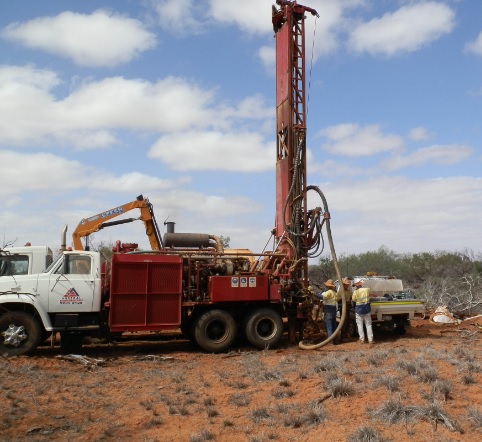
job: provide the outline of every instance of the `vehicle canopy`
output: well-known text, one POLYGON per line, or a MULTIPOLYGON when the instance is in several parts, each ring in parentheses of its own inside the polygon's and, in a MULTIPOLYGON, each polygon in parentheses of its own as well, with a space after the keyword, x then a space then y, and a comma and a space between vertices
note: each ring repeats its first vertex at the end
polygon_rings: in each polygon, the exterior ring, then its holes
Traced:
POLYGON ((403 283, 401 279, 398 279, 392 276, 380 276, 353 276, 353 284, 361 280, 365 281, 364 282, 364 287, 370 288, 370 294, 377 297, 382 297, 385 295, 394 295, 399 292, 403 291, 403 283))

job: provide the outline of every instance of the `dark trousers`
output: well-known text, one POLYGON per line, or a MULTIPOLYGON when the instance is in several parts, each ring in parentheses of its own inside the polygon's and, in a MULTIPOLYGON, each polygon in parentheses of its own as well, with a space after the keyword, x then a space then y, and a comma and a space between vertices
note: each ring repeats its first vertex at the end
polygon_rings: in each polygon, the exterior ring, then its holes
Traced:
POLYGON ((337 306, 335 305, 324 305, 323 307, 324 315, 324 319, 326 328, 327 336, 330 337, 334 332, 336 328, 336 320, 337 306))
MULTIPOLYGON (((345 321, 342 327, 341 332, 341 336, 346 337, 347 337, 347 331, 350 318, 350 310, 352 309, 351 305, 351 302, 347 302, 346 305, 346 314, 345 321)), ((341 319, 342 310, 342 306, 341 301, 338 306, 338 309, 340 313, 340 317, 341 319)))

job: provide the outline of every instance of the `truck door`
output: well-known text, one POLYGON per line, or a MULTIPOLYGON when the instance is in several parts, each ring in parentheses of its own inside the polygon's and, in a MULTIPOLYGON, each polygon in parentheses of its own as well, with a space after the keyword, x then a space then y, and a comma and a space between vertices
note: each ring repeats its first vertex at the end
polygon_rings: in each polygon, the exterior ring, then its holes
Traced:
POLYGON ((49 312, 89 312, 93 310, 93 306, 96 284, 100 283, 98 277, 98 270, 93 267, 92 257, 84 254, 66 254, 56 270, 54 270, 50 278, 49 301, 49 312))

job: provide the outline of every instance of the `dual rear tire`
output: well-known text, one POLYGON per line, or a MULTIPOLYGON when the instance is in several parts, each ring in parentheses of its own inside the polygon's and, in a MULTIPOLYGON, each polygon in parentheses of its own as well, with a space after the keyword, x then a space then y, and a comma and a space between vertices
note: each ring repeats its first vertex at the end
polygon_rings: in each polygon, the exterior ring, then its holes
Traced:
MULTIPOLYGON (((238 324, 232 315, 228 311, 220 309, 205 311, 199 316, 195 322, 193 330, 193 337, 197 344, 203 349, 208 352, 217 353, 227 351, 232 345, 238 334, 238 324)), ((250 344, 259 349, 271 348, 277 346, 281 341, 283 334, 283 323, 280 315, 275 310, 268 308, 260 308, 250 312, 243 323, 243 332, 250 344)))

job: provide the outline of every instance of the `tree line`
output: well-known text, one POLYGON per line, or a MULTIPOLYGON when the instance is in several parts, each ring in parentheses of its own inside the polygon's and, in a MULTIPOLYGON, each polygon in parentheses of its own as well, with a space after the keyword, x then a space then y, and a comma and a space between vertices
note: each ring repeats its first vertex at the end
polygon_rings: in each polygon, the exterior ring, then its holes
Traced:
MULTIPOLYGON (((398 253, 383 246, 377 250, 356 254, 343 254, 337 257, 339 267, 343 277, 348 276, 362 276, 369 272, 375 272, 379 275, 392 276, 402 279, 405 288, 415 291, 417 298, 423 300, 429 310, 445 304, 451 312, 463 316, 470 316, 482 313, 482 255, 467 250, 455 252, 445 251, 414 253, 398 253)), ((309 273, 310 283, 320 290, 324 289, 323 282, 329 279, 336 279, 336 273, 331 257, 322 255, 318 264, 309 266, 309 273)))

